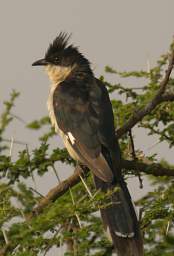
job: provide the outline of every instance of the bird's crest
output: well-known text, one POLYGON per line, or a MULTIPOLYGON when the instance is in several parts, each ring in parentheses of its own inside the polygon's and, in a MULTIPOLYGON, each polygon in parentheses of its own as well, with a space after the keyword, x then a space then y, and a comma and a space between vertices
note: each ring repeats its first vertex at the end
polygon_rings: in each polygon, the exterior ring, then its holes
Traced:
POLYGON ((58 66, 69 67, 69 66, 74 68, 75 66, 79 68, 78 69, 79 73, 83 73, 81 72, 87 73, 91 75, 92 73, 91 69, 90 68, 90 64, 88 60, 81 54, 77 47, 72 44, 69 44, 68 42, 71 36, 71 33, 70 35, 64 32, 61 32, 54 40, 49 46, 47 51, 46 52, 44 60, 46 60, 46 63, 52 64, 58 66))
POLYGON ((68 46, 68 42, 71 36, 71 33, 69 36, 68 34, 64 32, 60 32, 60 34, 54 39, 53 43, 51 43, 45 55, 45 58, 49 58, 47 57, 52 56, 55 54, 59 51, 60 52, 64 50, 68 46))

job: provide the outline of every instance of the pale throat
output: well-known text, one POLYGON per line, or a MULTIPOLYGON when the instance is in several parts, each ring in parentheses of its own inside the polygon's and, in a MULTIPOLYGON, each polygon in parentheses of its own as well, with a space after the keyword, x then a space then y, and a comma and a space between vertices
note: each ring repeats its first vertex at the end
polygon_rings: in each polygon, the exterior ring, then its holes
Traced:
POLYGON ((69 66, 69 67, 58 66, 54 65, 47 65, 45 69, 47 74, 48 74, 48 76, 53 85, 57 85, 56 86, 66 79, 71 72, 72 71, 72 67, 69 66))
POLYGON ((71 72, 73 68, 74 67, 65 67, 53 65, 48 65, 45 67, 46 73, 47 73, 49 78, 51 82, 50 88, 49 95, 47 103, 48 110, 52 125, 55 129, 57 133, 59 129, 57 123, 56 117, 54 112, 53 99, 54 92, 57 87, 60 86, 61 82, 62 82, 68 77, 71 72))

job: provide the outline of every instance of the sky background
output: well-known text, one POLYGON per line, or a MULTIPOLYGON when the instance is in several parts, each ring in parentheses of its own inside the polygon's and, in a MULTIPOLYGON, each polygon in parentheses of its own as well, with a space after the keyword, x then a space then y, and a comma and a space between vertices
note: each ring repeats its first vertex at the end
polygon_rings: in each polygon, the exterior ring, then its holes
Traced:
MULTIPOLYGON (((0 112, 2 112, 3 106, 3 101, 8 98, 12 89, 15 89, 21 93, 20 98, 16 101, 16 106, 13 112, 28 122, 48 114, 46 104, 50 82, 44 72, 39 68, 33 68, 31 65, 33 61, 43 57, 48 46, 60 31, 65 31, 72 34, 71 42, 78 46, 83 53, 91 62, 96 76, 105 75, 104 70, 105 65, 109 65, 119 70, 134 70, 147 69, 147 60, 152 66, 162 53, 166 52, 172 40, 174 33, 174 0, 111 0, 107 1, 95 0, 77 0, 69 1, 51 0, 53 1, 33 0, 28 1, 20 0, 13 1, 7 0, 1 0, 0 11, 0 29, 1 33, 0 48, 0 66, 1 70, 0 81, 0 112)), ((149 149, 153 144, 157 142, 157 138, 148 138, 147 133, 139 129, 134 129, 135 143, 136 148, 140 148, 148 153, 158 152, 160 158, 164 157, 173 164, 173 151, 169 149, 164 143, 149 149)), ((38 145, 36 139, 36 133, 26 130, 24 125, 16 119, 13 124, 7 131, 6 137, 27 142, 30 149, 38 145)), ((37 184, 39 191, 45 193, 57 182, 53 174, 49 173, 44 180, 38 179, 37 184)), ((137 188, 138 184, 136 180, 129 183, 134 198, 136 198, 141 194, 137 188)), ((15 145, 13 151, 14 157, 18 150, 22 150, 24 147, 15 145)), ((149 188, 148 183, 145 178, 143 194, 149 188)), ((61 178, 67 177, 70 173, 60 173, 61 178)), ((60 139, 55 142, 62 145, 60 139)), ((117 78, 112 78, 117 82, 117 78)))

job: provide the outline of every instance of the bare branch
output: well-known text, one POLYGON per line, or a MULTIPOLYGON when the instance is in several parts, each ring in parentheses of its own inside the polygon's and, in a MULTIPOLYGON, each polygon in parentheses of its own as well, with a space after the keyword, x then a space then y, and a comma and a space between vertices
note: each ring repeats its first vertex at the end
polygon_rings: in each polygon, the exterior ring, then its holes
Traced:
POLYGON ((174 168, 168 168, 164 167, 160 164, 156 163, 147 163, 149 164, 140 161, 136 161, 128 160, 123 159, 122 161, 122 165, 125 170, 139 170, 139 171, 144 173, 144 174, 156 176, 163 176, 174 177, 174 168))
POLYGON ((173 101, 174 101, 174 93, 165 93, 165 94, 161 96, 161 98, 162 102, 173 101))

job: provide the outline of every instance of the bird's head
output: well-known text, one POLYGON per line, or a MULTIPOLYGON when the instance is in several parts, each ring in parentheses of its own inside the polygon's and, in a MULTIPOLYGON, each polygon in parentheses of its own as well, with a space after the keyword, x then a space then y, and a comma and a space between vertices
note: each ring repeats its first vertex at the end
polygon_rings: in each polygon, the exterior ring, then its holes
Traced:
POLYGON ((73 71, 81 73, 83 72, 85 73, 92 74, 89 61, 79 52, 78 48, 73 46, 72 44, 68 44, 68 43, 70 36, 65 33, 61 32, 50 45, 46 52, 45 57, 36 61, 31 65, 34 66, 45 66, 47 72, 50 79, 53 83, 58 83, 66 79, 67 76, 73 71))

